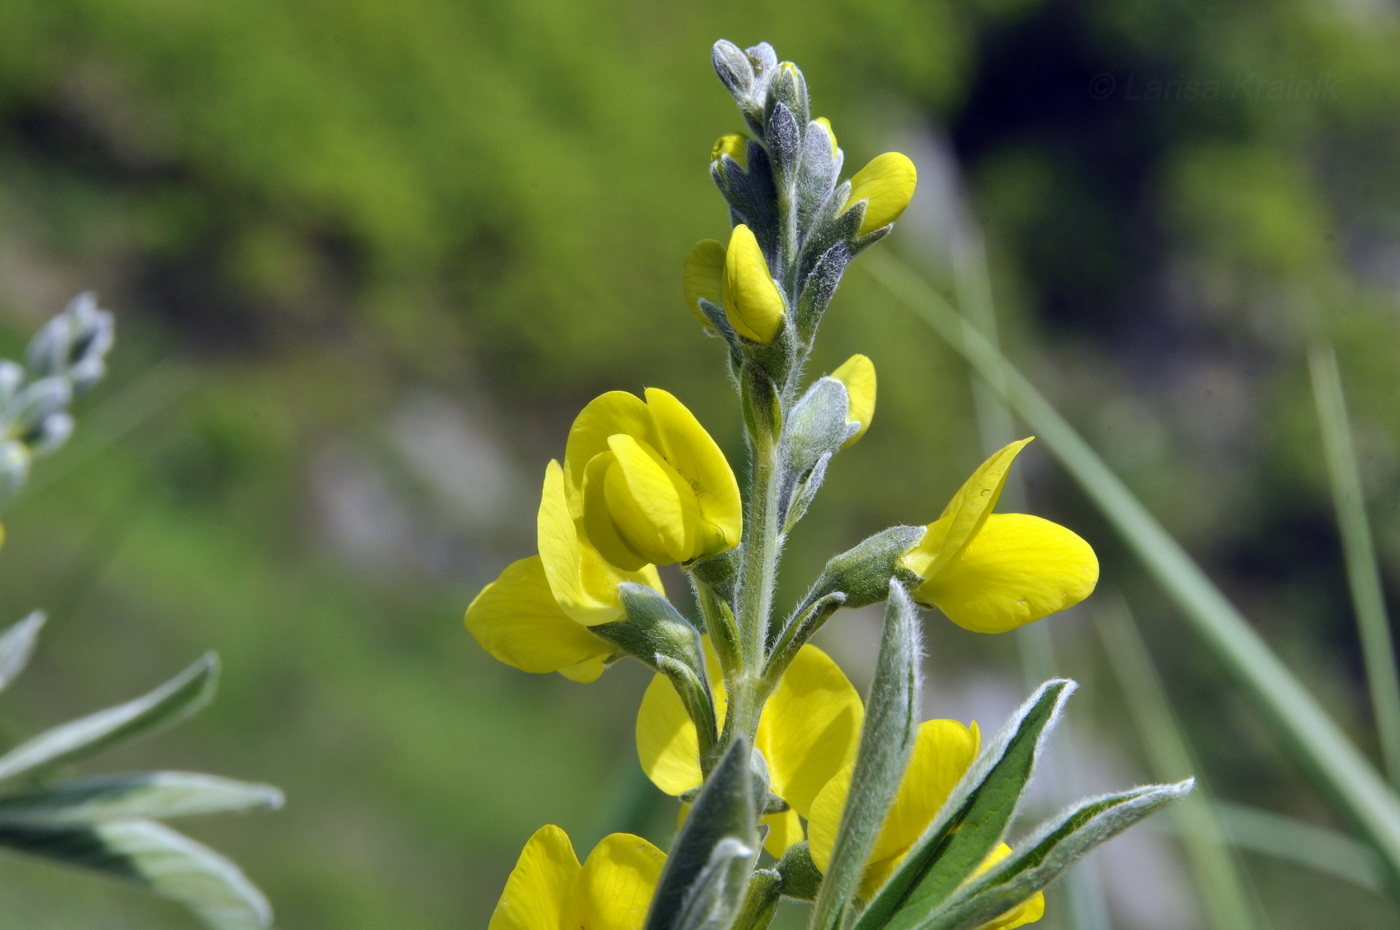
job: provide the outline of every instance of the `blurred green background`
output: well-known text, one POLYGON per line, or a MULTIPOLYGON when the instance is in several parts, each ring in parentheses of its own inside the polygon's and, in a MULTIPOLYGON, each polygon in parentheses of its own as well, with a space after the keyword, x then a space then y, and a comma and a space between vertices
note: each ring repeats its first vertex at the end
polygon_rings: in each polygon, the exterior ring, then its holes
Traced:
MULTIPOLYGON (((95 288, 119 319, 111 377, 80 407, 78 432, 6 513, 0 597, 11 620, 42 606, 52 617, 33 668, 4 698, 9 739, 146 691, 212 647, 226 663, 218 701, 196 721, 107 760, 103 768, 186 768, 272 782, 287 789, 285 812, 188 824, 191 834, 231 854, 270 896, 284 928, 483 927, 520 846, 541 823, 564 825, 581 851, 628 819, 665 844, 670 813, 636 771, 630 727, 646 674, 625 664, 587 687, 494 664, 461 628, 464 606, 506 563, 531 551, 539 482, 578 408, 601 390, 664 386, 690 405, 739 464, 743 456, 720 344, 700 335, 680 296, 680 263, 692 242, 728 229, 705 166, 712 141, 739 120, 708 64, 713 40, 767 41, 800 65, 854 168, 891 147, 915 157, 922 184, 906 219, 886 244, 952 294, 952 245, 982 230, 1006 348, 1098 447, 1369 752, 1375 744, 1304 360, 1309 339, 1337 343, 1386 584, 1400 586, 1400 86, 1400 12, 1390 3, 1007 0, 763 3, 236 0, 3 0, 0 4, 0 347, 8 357, 76 291, 95 288)), ((798 593, 828 555, 893 522, 928 522, 982 455, 963 365, 856 262, 828 317, 817 359, 828 370, 857 350, 875 359, 882 393, 874 430, 838 463, 788 556, 785 584, 798 593)), ((1080 530, 1102 554, 1105 587, 1126 592, 1211 785, 1221 796, 1336 827, 1324 803, 1042 449, 1022 457, 1031 508, 1080 530)), ((1093 628, 1093 602, 1052 624, 1057 670, 1083 682, 1064 740, 1086 791, 1153 779, 1093 628)), ((0 912, 6 925, 48 928, 192 927, 181 911, 122 889, 0 858, 0 912)), ((1017 636, 975 637, 930 616, 930 714, 998 722, 1024 692, 1017 636)), ((1201 925, 1185 869, 1171 840, 1145 832, 1092 857, 1119 926, 1164 930, 1201 925)), ((1245 869, 1275 928, 1393 926, 1400 912, 1377 895, 1270 858, 1246 855, 1245 869)), ((871 616, 833 622, 824 641, 862 686, 876 636, 871 616)), ((1053 892, 1047 927, 1069 925, 1053 892)))

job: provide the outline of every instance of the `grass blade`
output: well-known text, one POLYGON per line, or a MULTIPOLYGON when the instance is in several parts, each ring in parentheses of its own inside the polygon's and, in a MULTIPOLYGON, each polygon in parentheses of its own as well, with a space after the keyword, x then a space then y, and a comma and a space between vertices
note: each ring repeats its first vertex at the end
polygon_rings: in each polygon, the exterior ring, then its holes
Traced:
POLYGON ((1360 481, 1337 360, 1331 347, 1316 345, 1309 353, 1309 367, 1344 555, 1384 766, 1392 786, 1400 788, 1400 685, 1381 583, 1360 481))
POLYGON ((1074 429, 995 348, 959 316, 956 310, 919 276, 885 252, 873 252, 864 262, 879 282, 901 299, 982 376, 1004 379, 1004 399, 1052 451, 1171 598, 1230 677, 1261 712, 1273 730, 1287 742, 1341 812, 1382 856, 1393 895, 1400 896, 1400 802, 1383 778, 1222 593, 1074 429))

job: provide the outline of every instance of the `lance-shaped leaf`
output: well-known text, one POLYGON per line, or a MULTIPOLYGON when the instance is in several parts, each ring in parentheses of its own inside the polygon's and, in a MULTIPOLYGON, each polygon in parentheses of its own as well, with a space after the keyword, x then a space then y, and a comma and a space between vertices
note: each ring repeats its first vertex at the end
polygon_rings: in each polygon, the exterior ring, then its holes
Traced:
POLYGON ((1046 735, 1052 728, 1075 684, 1058 678, 1045 683, 1010 720, 954 790, 936 820, 913 847, 885 885, 877 893, 857 923, 856 930, 904 930, 919 926, 917 919, 904 916, 925 914, 946 900, 967 877, 973 874, 1000 840, 1023 795, 1046 735))
POLYGON ((731 930, 734 920, 747 897, 747 886, 757 860, 760 845, 748 846, 733 837, 725 837, 713 848, 709 861, 692 884, 683 900, 680 912, 673 923, 675 930, 731 930))
POLYGON ((1185 796, 1193 789, 1193 778, 1175 784, 1149 786, 1086 800, 1036 831, 1035 835, 1002 863, 962 887, 941 904, 928 909, 911 904, 885 926, 916 928, 920 930, 971 930, 996 918, 1037 893, 1094 847, 1127 829, 1148 815, 1185 796))
POLYGON ((213 927, 269 926, 272 912, 264 896, 232 862, 212 850, 160 824, 145 820, 126 820, 81 827, 36 827, 6 824, 0 825, 0 847, 93 871, 142 887, 153 894, 184 904, 213 927))
POLYGON ((19 674, 27 665, 37 642, 38 635, 45 621, 45 615, 40 611, 36 611, 8 628, 0 638, 0 690, 4 690, 19 674))
POLYGON ((749 856, 755 855, 759 845, 755 829, 758 786, 751 764, 752 746, 744 737, 735 740, 708 778, 676 839, 657 886, 644 930, 679 930, 682 913, 715 914, 710 908, 722 904, 710 898, 719 890, 728 891, 729 906, 738 909, 744 887, 751 869, 749 856), (748 852, 743 857, 739 853, 740 847, 748 852))
POLYGON ((0 758, 0 780, 75 761, 182 719, 203 707, 212 696, 216 685, 218 661, 214 653, 209 653, 173 679, 143 697, 54 728, 17 746, 0 758))
POLYGON ((918 612, 902 585, 892 580, 877 665, 867 701, 865 720, 851 778, 851 786, 833 845, 829 865, 815 903, 809 927, 813 930, 833 930, 840 926, 858 888, 872 848, 907 765, 915 737, 921 686, 921 645, 918 612))
POLYGON ((0 797, 0 825, 67 826, 116 820, 157 819, 245 810, 258 807, 281 808, 283 793, 275 787, 202 774, 179 772, 142 772, 104 776, 67 782, 30 791, 0 797))

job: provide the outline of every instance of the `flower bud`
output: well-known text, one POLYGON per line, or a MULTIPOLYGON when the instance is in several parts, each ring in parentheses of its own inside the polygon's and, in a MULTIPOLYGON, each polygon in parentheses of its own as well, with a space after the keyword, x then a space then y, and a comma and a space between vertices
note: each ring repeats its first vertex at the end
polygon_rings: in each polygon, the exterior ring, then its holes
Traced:
POLYGON ((842 382, 847 391, 848 401, 847 422, 859 424, 857 431, 842 444, 841 448, 848 448, 859 440, 868 428, 874 414, 876 395, 876 375, 874 366, 869 358, 857 353, 831 373, 831 377, 842 382))
POLYGON ((687 306, 702 324, 708 328, 713 328, 712 323, 698 305, 702 298, 717 306, 723 307, 723 287, 725 260, 725 245, 717 240, 705 239, 696 244, 687 256, 684 269, 684 289, 687 306))
POLYGON ((839 151, 837 140, 832 127, 828 119, 824 117, 819 117, 812 121, 821 125, 825 131, 829 140, 831 153, 833 160, 837 158, 839 151))
POLYGON ((736 332, 744 338, 765 345, 773 341, 782 325, 786 310, 785 302, 769 271, 767 263, 752 231, 745 224, 734 227, 726 254, 723 283, 726 315, 736 332))
POLYGON ((719 160, 722 156, 727 155, 735 161, 742 167, 746 167, 746 154, 749 137, 742 133, 731 133, 720 137, 715 143, 712 149, 711 158, 712 162, 719 160))
POLYGON ((851 179, 851 192, 847 204, 847 209, 863 200, 867 201, 866 212, 858 233, 863 236, 895 221, 906 209, 913 195, 916 184, 916 169, 911 160, 903 154, 893 152, 883 154, 872 160, 851 179))

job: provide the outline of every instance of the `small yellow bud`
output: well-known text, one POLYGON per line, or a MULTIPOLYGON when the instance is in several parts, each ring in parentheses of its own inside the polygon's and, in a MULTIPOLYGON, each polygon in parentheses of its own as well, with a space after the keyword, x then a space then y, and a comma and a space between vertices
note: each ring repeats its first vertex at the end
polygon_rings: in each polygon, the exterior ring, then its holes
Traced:
POLYGON ((839 151, 838 144, 832 127, 828 119, 824 117, 818 117, 813 122, 821 125, 825 130, 830 142, 831 153, 833 160, 837 158, 839 151))
POLYGON ((726 254, 723 283, 727 318, 740 336, 761 344, 771 344, 781 327, 786 309, 784 300, 769 272, 767 263, 752 231, 742 223, 733 229, 726 254))
POLYGON ((848 448, 854 444, 864 435, 873 417, 876 398, 876 373, 871 359, 861 354, 856 354, 831 373, 831 377, 842 382, 848 393, 848 404, 847 421, 860 424, 857 432, 842 444, 842 448, 848 448))
POLYGON ((713 328, 712 323, 699 307, 699 300, 703 298, 718 306, 723 306, 723 284, 726 252, 724 244, 716 240, 708 239, 699 242, 692 248, 686 259, 684 269, 684 289, 687 306, 704 326, 713 328))
POLYGON ((749 137, 742 133, 730 133, 719 138, 712 147, 711 162, 718 160, 726 153, 742 167, 746 167, 746 153, 749 137))
POLYGON ((916 184, 916 169, 911 160, 903 154, 891 152, 883 154, 872 160, 851 179, 851 193, 847 204, 848 208, 863 200, 869 201, 858 235, 865 235, 895 221, 904 211, 912 198, 916 184))

